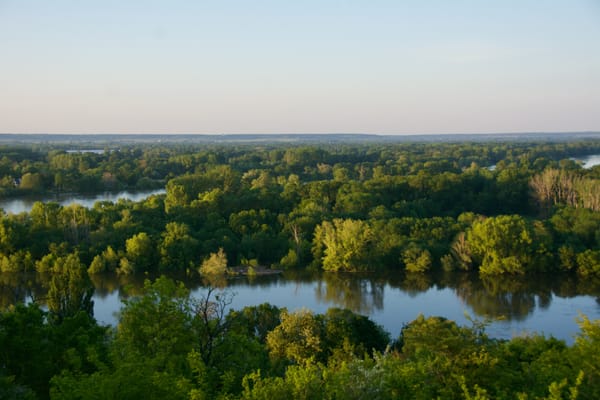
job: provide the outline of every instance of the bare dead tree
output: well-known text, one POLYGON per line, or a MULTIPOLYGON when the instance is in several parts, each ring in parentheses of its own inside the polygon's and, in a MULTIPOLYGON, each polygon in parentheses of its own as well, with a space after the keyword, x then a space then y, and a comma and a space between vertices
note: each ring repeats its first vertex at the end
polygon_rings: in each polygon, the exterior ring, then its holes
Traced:
POLYGON ((213 352, 215 348, 219 346, 221 339, 227 331, 228 327, 226 320, 226 314, 233 300, 234 293, 230 291, 226 291, 216 292, 216 288, 208 287, 208 292, 194 303, 194 310, 200 336, 200 353, 203 360, 206 365, 211 365, 213 352))
POLYGON ((569 171, 565 171, 549 168, 531 178, 529 185, 532 197, 538 204, 542 212, 547 212, 550 207, 559 204, 564 204, 576 208, 581 207, 590 209, 596 211, 600 210, 600 181, 576 175, 575 173, 569 171))

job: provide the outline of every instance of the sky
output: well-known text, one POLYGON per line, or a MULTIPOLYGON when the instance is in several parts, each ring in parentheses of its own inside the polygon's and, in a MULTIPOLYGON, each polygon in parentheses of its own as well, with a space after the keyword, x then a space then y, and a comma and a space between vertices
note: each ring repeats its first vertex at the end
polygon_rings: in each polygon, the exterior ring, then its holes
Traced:
POLYGON ((394 0, 304 0, 298 1, 238 0, 155 1, 151 0, 0 0, 0 133, 346 133, 409 134, 600 131, 600 0, 394 0))

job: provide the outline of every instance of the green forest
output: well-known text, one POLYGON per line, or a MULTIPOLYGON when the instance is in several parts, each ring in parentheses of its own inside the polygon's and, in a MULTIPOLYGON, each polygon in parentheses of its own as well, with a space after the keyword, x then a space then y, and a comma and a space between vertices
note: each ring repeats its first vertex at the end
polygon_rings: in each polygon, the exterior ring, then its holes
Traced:
POLYGON ((203 298, 193 298, 183 285, 166 277, 146 282, 143 292, 126 300, 115 327, 98 325, 93 315, 91 278, 99 274, 181 273, 201 277, 227 276, 243 265, 249 273, 267 270, 305 270, 351 273, 381 271, 422 274, 444 271, 468 271, 485 277, 508 276, 516 280, 534 279, 538 275, 561 277, 572 274, 600 286, 600 165, 586 170, 573 158, 600 154, 600 139, 553 142, 523 141, 286 144, 279 143, 179 144, 175 143, 108 145, 101 151, 72 151, 66 146, 47 144, 0 146, 0 198, 42 195, 165 188, 167 193, 139 201, 97 202, 92 208, 37 201, 30 212, 0 214, 0 273, 36 273, 49 275, 47 296, 25 304, 11 304, 0 310, 0 399, 176 398, 203 399, 352 399, 445 398, 600 399, 600 322, 579 316, 580 333, 574 344, 535 335, 502 340, 487 337, 484 322, 475 320, 468 327, 440 317, 420 317, 405 326, 399 337, 392 337, 368 318, 344 309, 331 309, 323 315, 304 310, 291 312, 268 304, 229 311, 232 293, 211 288, 203 298))

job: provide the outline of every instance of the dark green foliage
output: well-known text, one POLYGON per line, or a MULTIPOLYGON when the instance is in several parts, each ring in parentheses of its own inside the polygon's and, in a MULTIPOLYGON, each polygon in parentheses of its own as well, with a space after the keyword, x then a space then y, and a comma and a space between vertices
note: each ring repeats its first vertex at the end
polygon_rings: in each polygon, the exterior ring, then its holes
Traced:
POLYGON ((50 312, 49 316, 53 320, 61 321, 68 317, 73 316, 80 312, 84 312, 91 318, 93 314, 93 300, 92 302, 93 288, 85 267, 79 260, 77 253, 73 253, 63 257, 57 258, 52 270, 53 273, 48 292, 47 304, 50 312))
POLYGON ((89 372, 95 370, 95 362, 106 357, 106 329, 98 326, 95 321, 84 311, 76 311, 58 321, 54 319, 47 319, 47 315, 34 304, 28 306, 18 305, 13 309, 0 313, 0 393, 4 390, 20 398, 27 398, 32 392, 39 398, 48 398, 51 378, 62 371, 76 374, 89 372))
POLYGON ((0 314, 0 344, 1 358, 0 365, 4 376, 11 377, 14 383, 28 388, 39 394, 47 392, 49 380, 55 372, 51 355, 52 350, 49 345, 50 331, 45 319, 46 315, 35 305, 18 305, 12 310, 0 314))
POLYGON ((143 358, 158 370, 182 368, 186 363, 187 353, 193 348, 194 338, 192 327, 192 305, 189 299, 189 293, 183 286, 165 278, 160 278, 153 284, 146 282, 143 296, 127 300, 120 316, 120 320, 117 330, 115 340, 124 355, 143 358))
POLYGON ((379 351, 383 351, 389 342, 389 336, 384 330, 366 317, 355 314, 348 310, 332 308, 324 315, 314 315, 311 311, 303 310, 292 313, 285 311, 281 314, 281 323, 272 329, 266 337, 266 341, 272 360, 276 363, 292 363, 302 365, 330 360, 342 361, 379 351))
POLYGON ((173 144, 130 146, 98 153, 69 153, 49 145, 34 151, 9 147, 1 161, 0 196, 35 191, 94 191, 146 187, 166 187, 166 194, 135 203, 128 201, 100 202, 89 210, 75 204, 64 208, 55 203, 36 203, 29 214, 3 215, 0 221, 0 271, 21 271, 48 264, 52 248, 64 244, 64 255, 76 251, 91 273, 117 270, 121 273, 197 270, 201 262, 223 247, 231 266, 251 262, 284 269, 310 267, 334 271, 370 271, 384 266, 416 272, 457 269, 480 269, 485 274, 543 272, 561 270, 578 271, 584 275, 598 275, 594 253, 598 245, 597 177, 593 170, 584 170, 567 158, 597 152, 600 148, 598 141, 546 142, 514 142, 349 144, 293 146, 284 144, 183 146, 173 144), (492 251, 483 251, 477 242, 489 241, 490 228, 498 233, 504 228, 504 236, 514 235, 523 246, 491 244, 492 251), (526 226, 509 229, 505 219, 522 218, 526 226), (9 187, 15 178, 21 179, 19 187, 9 187), (478 216, 488 216, 488 222, 480 222, 478 216), (471 246, 464 239, 470 231, 471 246))
POLYGON ((266 339, 267 334, 281 323, 281 309, 268 303, 264 303, 258 306, 253 306, 245 307, 239 311, 233 310, 226 316, 231 330, 250 337, 255 337, 258 341, 264 344, 266 339))
MULTIPOLYGON (((524 281, 498 275, 576 272, 588 286, 600 275, 600 219, 597 201, 598 169, 584 170, 567 158, 600 151, 598 140, 560 143, 427 143, 301 146, 290 145, 128 146, 102 153, 71 153, 47 146, 34 150, 5 146, 0 161, 0 196, 69 191, 90 192, 128 188, 166 188, 166 194, 139 201, 99 202, 92 208, 36 202, 30 213, 0 215, 0 272, 35 270, 51 274, 45 313, 36 306, 16 306, 0 313, 0 398, 266 398, 518 398, 599 397, 597 322, 582 320, 582 334, 571 348, 553 338, 531 337, 502 342, 488 339, 477 325, 469 329, 443 319, 421 317, 407 325, 392 352, 388 335, 368 318, 337 308, 319 316, 307 311, 292 313, 265 304, 230 312, 230 294, 210 290, 201 299, 192 299, 187 288, 163 278, 146 285, 143 293, 126 301, 114 332, 98 326, 92 317, 91 286, 87 275, 106 272, 135 273, 155 270, 194 273, 211 254, 223 249, 230 266, 248 263, 286 268, 319 268, 329 271, 367 272, 384 267, 402 277, 402 287, 416 289, 430 285, 426 271, 477 270, 487 277, 464 294, 465 301, 483 313, 497 315, 532 307, 535 297, 518 288, 524 281)), ((343 289, 342 304, 361 304, 360 294, 338 272, 324 278, 343 289)), ((371 281, 374 298, 383 288, 371 281)))
POLYGON ((374 352, 383 352, 390 341, 389 335, 383 329, 368 318, 364 316, 356 314, 347 309, 330 308, 324 316, 324 340, 327 348, 331 349, 327 357, 334 355, 339 351, 344 353, 344 358, 353 355, 360 357, 366 354, 371 354, 374 352))

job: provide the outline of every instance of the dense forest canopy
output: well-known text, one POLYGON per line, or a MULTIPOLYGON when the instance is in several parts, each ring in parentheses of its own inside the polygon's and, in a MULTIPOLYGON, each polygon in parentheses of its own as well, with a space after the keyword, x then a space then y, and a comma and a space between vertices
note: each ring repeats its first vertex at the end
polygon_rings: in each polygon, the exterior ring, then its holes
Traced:
POLYGON ((188 289, 164 277, 147 283, 142 293, 127 300, 115 328, 99 326, 93 317, 91 278, 100 273, 180 272, 211 277, 228 273, 243 264, 249 273, 262 268, 324 270, 332 273, 386 270, 394 274, 465 270, 487 277, 574 274, 596 286, 600 278, 600 167, 585 169, 572 158, 600 153, 600 139, 553 142, 499 141, 477 142, 346 143, 338 141, 327 144, 244 143, 215 144, 143 143, 75 151, 63 145, 3 145, 0 149, 0 196, 135 189, 166 188, 166 193, 139 201, 97 202, 92 208, 38 201, 29 212, 0 214, 0 272, 34 271, 49 275, 47 296, 28 305, 11 305, 0 311, 0 398, 224 398, 270 399, 289 398, 599 398, 600 325, 581 316, 581 333, 572 347, 556 339, 533 336, 504 341, 487 338, 482 322, 465 328, 443 318, 421 317, 407 325, 396 339, 365 317, 335 308, 320 316, 309 311, 292 312, 267 304, 227 312, 231 294, 210 289, 202 299, 192 298, 188 289))
POLYGON ((130 273, 142 271, 197 270, 205 260, 222 249, 230 265, 249 264, 280 268, 308 267, 334 271, 368 271, 384 267, 417 272, 439 269, 477 270, 485 274, 567 271, 593 276, 599 274, 600 169, 584 169, 572 158, 600 153, 600 140, 588 140, 560 142, 376 143, 303 145, 275 144, 150 144, 110 147, 97 151, 69 151, 52 146, 4 146, 0 163, 0 195, 5 197, 34 193, 80 192, 126 189, 166 188, 166 195, 152 196, 141 202, 98 202, 91 210, 78 205, 60 206, 55 203, 36 203, 29 213, 2 215, 0 222, 0 271, 38 270, 51 271, 71 253, 92 273, 107 271, 130 273))

